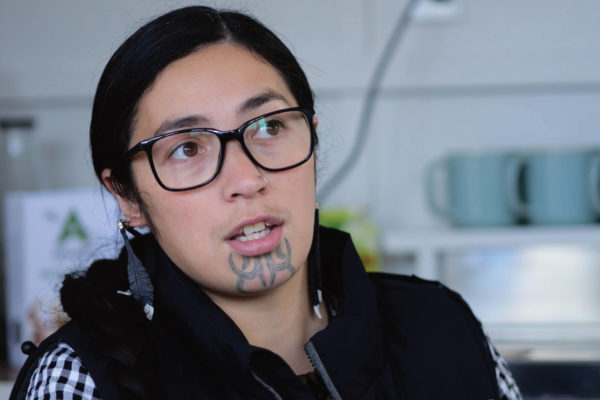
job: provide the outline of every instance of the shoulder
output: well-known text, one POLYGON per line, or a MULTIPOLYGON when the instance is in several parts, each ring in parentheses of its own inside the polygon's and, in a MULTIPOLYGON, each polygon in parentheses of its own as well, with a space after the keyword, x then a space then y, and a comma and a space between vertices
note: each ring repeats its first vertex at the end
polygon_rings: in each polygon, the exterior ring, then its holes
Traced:
POLYGON ((440 282, 422 279, 413 275, 398 275, 383 273, 370 273, 369 277, 374 287, 378 302, 384 312, 397 310, 406 314, 427 311, 433 316, 451 310, 469 319, 475 319, 470 307, 458 293, 450 289, 440 282))
POLYGON ((59 399, 76 398, 88 400, 93 400, 100 399, 100 395, 90 374, 81 361, 75 350, 65 343, 56 343, 45 351, 41 356, 28 384, 26 399, 30 400, 41 399, 59 399))
POLYGON ((371 273, 369 276, 374 287, 379 311, 384 329, 387 350, 396 366, 401 371, 407 387, 427 387, 427 378, 441 383, 439 388, 446 387, 449 393, 470 393, 474 390, 480 390, 496 397, 498 388, 496 379, 495 364, 489 349, 489 345, 480 323, 461 296, 439 282, 426 280, 411 276, 371 273), (467 387, 460 382, 476 382, 475 387, 467 387))
POLYGON ((379 288, 383 290, 399 290, 415 292, 421 292, 431 290, 436 291, 441 289, 453 292, 440 282, 438 281, 424 279, 413 275, 394 274, 381 272, 370 272, 369 276, 372 282, 379 288))
POLYGON ((386 325, 391 329, 400 329, 404 332, 413 332, 421 337, 419 330, 429 332, 431 338, 442 342, 452 335, 460 336, 467 334, 470 339, 485 343, 485 337, 480 323, 469 306, 459 294, 439 282, 422 279, 415 276, 396 275, 381 273, 370 273, 369 276, 375 290, 379 310, 386 325))

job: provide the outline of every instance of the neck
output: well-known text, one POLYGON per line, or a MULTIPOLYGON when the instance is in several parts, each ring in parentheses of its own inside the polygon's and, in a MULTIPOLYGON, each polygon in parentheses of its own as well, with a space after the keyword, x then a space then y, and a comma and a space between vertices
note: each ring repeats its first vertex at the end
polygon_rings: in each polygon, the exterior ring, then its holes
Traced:
POLYGON ((308 293, 307 268, 299 270, 291 279, 280 286, 266 293, 248 297, 225 297, 208 294, 217 305, 222 308, 241 330, 250 344, 270 350, 282 357, 290 366, 296 374, 306 373, 312 370, 312 366, 304 350, 304 345, 313 335, 327 326, 327 315, 324 305, 320 305, 323 319, 319 319, 315 314, 310 304, 308 293))

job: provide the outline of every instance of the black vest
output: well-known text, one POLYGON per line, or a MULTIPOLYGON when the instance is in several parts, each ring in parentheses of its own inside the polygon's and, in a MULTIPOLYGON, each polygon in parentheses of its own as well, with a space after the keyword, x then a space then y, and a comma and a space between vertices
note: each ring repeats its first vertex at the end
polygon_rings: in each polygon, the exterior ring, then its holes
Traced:
MULTIPOLYGON (((347 233, 321 228, 321 251, 326 292, 333 295, 336 305, 327 328, 313 336, 305 348, 334 399, 470 399, 479 400, 498 399, 498 389, 493 361, 480 325, 460 296, 438 283, 411 277, 376 273, 367 275, 347 233)), ((144 244, 136 243, 135 251, 152 274, 155 287, 155 312, 151 327, 153 342, 151 351, 155 353, 155 380, 164 392, 161 398, 184 399, 314 399, 311 393, 279 356, 267 350, 250 345, 232 320, 221 310, 188 278, 173 265, 152 238, 146 238, 144 244)), ((42 343, 37 351, 29 357, 16 382, 11 399, 23 399, 32 374, 42 353, 59 342, 65 342, 73 347, 90 373, 105 400, 116 399, 116 387, 104 360, 94 349, 94 345, 73 321, 42 343)))

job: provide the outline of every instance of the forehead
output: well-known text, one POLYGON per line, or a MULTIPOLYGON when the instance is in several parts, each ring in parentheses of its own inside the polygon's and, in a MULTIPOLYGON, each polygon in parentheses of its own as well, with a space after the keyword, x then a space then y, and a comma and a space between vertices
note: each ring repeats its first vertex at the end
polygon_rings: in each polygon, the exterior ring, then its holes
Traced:
MULTIPOLYGON (((220 43, 205 47, 168 65, 157 77, 154 83, 141 99, 139 106, 134 137, 141 131, 147 136, 149 132, 170 119, 201 114, 216 128, 229 129, 229 127, 213 125, 226 123, 226 117, 236 116, 242 103, 248 99, 267 92, 275 93, 285 100, 281 102, 283 106, 297 105, 283 78, 275 68, 242 46, 229 43, 220 43)), ((255 116, 249 114, 238 116, 242 118, 255 116)))

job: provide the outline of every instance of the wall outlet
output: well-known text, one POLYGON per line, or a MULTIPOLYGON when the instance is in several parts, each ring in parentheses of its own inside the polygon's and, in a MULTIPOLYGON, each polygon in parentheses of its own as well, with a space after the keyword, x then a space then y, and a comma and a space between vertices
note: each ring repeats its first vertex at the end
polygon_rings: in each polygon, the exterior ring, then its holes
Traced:
POLYGON ((414 9, 412 15, 415 21, 432 22, 443 22, 457 19, 462 13, 464 5, 463 2, 466 0, 420 0, 414 9))

